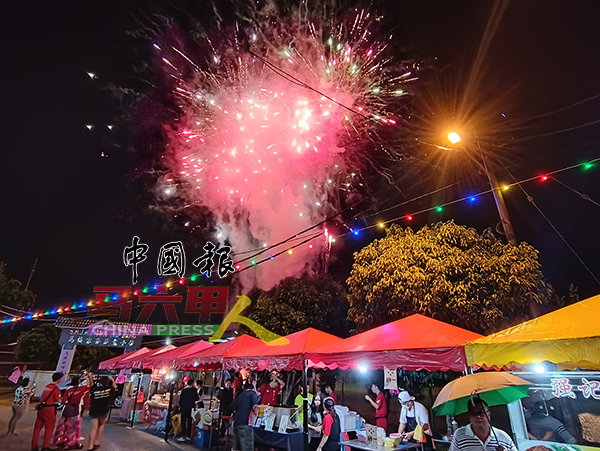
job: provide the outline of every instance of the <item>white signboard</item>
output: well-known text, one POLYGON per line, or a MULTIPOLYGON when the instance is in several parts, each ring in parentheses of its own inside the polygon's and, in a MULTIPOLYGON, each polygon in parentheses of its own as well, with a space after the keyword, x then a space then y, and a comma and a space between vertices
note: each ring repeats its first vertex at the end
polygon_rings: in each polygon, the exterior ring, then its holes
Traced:
POLYGON ((397 377, 397 372, 396 368, 392 368, 384 367, 384 389, 389 390, 398 390, 397 377))
POLYGON ((289 416, 287 415, 282 415, 280 421, 278 431, 280 433, 284 433, 286 432, 289 420, 289 416))

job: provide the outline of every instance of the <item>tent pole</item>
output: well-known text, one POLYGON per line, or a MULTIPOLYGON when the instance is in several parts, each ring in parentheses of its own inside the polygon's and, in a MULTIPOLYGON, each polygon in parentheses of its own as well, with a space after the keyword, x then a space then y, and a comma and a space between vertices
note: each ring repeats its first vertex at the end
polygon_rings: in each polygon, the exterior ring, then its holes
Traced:
POLYGON ((171 379, 169 393, 170 394, 169 399, 168 411, 166 420, 165 431, 165 435, 164 439, 167 443, 169 439, 169 435, 171 431, 172 413, 173 405, 174 389, 175 381, 171 379))
POLYGON ((139 373, 139 377, 136 394, 134 400, 134 404, 132 413, 132 417, 130 427, 132 430, 134 426, 135 414, 137 407, 137 399, 140 389, 142 378, 143 373, 141 372, 139 373))
POLYGON ((306 359, 304 359, 303 376, 303 391, 302 389, 303 397, 303 431, 304 451, 308 451, 308 386, 307 369, 308 363, 306 359))

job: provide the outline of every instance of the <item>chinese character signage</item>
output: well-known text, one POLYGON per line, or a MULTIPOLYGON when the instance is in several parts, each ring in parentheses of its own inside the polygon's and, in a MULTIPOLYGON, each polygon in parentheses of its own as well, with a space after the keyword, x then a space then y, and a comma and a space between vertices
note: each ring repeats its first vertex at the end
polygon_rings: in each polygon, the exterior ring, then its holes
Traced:
POLYGON ((567 397, 574 399, 576 398, 576 391, 580 392, 585 399, 589 399, 592 398, 596 400, 600 400, 600 381, 590 381, 586 378, 582 376, 580 385, 571 385, 569 378, 552 378, 551 381, 552 393, 556 398, 567 397))
MULTIPOLYGON (((234 272, 233 261, 230 257, 231 248, 227 245, 217 249, 216 245, 211 242, 207 242, 203 248, 204 254, 197 258, 192 262, 193 266, 199 268, 200 273, 210 278, 215 265, 215 257, 217 261, 217 274, 221 279, 234 272)), ((157 263, 157 273, 161 276, 169 276, 178 275, 180 278, 184 276, 186 267, 186 258, 184 249, 181 241, 167 243, 159 249, 159 255, 157 263)), ((141 242, 139 236, 134 236, 132 240, 131 246, 125 246, 123 253, 123 262, 126 267, 131 267, 132 275, 132 284, 137 284, 138 280, 138 265, 146 261, 149 246, 141 242)))

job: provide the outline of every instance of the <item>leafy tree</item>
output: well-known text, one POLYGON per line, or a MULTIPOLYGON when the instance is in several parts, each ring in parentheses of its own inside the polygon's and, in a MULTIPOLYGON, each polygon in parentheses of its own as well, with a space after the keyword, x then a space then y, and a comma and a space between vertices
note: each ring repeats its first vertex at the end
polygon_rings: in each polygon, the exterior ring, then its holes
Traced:
POLYGON ((416 232, 393 225, 388 229, 386 237, 375 241, 354 255, 355 260, 348 280, 350 309, 348 318, 356 323, 356 331, 362 331, 416 313, 420 313, 451 324, 485 334, 529 318, 530 304, 538 304, 557 298, 552 289, 544 280, 536 249, 524 242, 516 246, 503 244, 489 229, 480 234, 475 230, 449 221, 427 226, 416 232))
POLYGON ((6 263, 0 261, 0 304, 22 310, 26 311, 32 308, 35 301, 35 295, 29 290, 22 289, 22 283, 18 280, 9 278, 5 273, 7 265, 6 263))
POLYGON ((349 329, 347 318, 348 306, 347 295, 343 287, 338 283, 329 278, 321 277, 310 277, 294 278, 290 277, 283 280, 270 290, 260 293, 250 316, 253 320, 269 330, 282 335, 286 335, 310 327, 339 336, 347 336, 349 329))
POLYGON ((15 351, 16 356, 18 360, 29 362, 39 362, 48 366, 56 365, 60 354, 59 341, 61 330, 49 324, 44 324, 30 330, 21 333, 17 339, 17 345, 15 351))
POLYGON ((96 370, 100 362, 104 361, 123 353, 121 349, 93 346, 77 346, 75 352, 71 368, 74 373, 85 369, 90 370, 96 370))
MULTIPOLYGON (((37 362, 41 363, 43 367, 51 369, 55 368, 57 362, 61 351, 59 341, 61 330, 49 324, 44 324, 20 334, 17 340, 17 345, 15 352, 18 360, 29 362, 37 362)), ((78 346, 77 345, 71 368, 73 372, 85 369, 96 369, 99 362, 114 357, 117 353, 122 351, 104 347, 78 346)))

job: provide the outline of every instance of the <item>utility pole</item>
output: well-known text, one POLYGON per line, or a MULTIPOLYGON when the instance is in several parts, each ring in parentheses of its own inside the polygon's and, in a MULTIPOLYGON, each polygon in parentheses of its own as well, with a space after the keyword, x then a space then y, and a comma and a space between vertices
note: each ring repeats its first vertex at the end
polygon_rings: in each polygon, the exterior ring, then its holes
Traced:
POLYGON ((482 157, 484 170, 488 178, 496 206, 498 211, 505 235, 509 243, 516 246, 518 243, 508 212, 501 188, 498 184, 495 174, 488 169, 485 159, 482 157))
POLYGON ((38 258, 36 258, 34 263, 30 271, 28 280, 25 287, 25 291, 27 291, 29 287, 33 274, 35 271, 38 260, 38 258))

